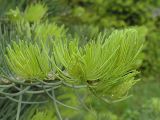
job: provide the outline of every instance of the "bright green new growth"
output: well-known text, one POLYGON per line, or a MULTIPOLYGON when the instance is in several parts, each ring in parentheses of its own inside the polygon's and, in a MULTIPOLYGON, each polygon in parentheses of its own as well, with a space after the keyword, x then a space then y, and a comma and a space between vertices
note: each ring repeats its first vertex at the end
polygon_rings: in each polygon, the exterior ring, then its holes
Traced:
POLYGON ((53 38, 57 39, 61 37, 64 37, 66 33, 65 28, 64 30, 64 26, 58 27, 60 26, 58 26, 54 23, 46 23, 42 24, 38 24, 35 29, 34 32, 35 30, 35 37, 36 39, 40 38, 43 39, 44 44, 45 43, 47 39, 51 38, 55 37, 53 38))
MULTIPOLYGON (((67 82, 71 82, 74 84, 80 83, 87 84, 91 91, 97 94, 98 96, 103 97, 119 98, 124 96, 127 92, 138 80, 135 80, 135 76, 137 75, 136 67, 137 67, 138 56, 141 50, 143 42, 143 38, 136 29, 115 30, 107 39, 106 34, 99 34, 96 39, 91 41, 82 47, 79 46, 79 39, 68 40, 67 37, 60 38, 60 32, 64 33, 63 26, 56 35, 59 35, 55 40, 49 43, 53 45, 53 50, 48 49, 44 46, 46 42, 42 43, 42 49, 36 44, 26 43, 28 42, 20 41, 18 44, 14 42, 13 47, 9 46, 7 48, 7 54, 6 56, 9 66, 14 73, 20 77, 28 79, 33 79, 35 78, 40 79, 44 79, 52 69, 51 63, 54 63, 54 66, 57 70, 57 77, 62 79, 67 82), (51 58, 48 57, 52 54, 51 58), (61 69, 64 68, 64 70, 61 69)), ((37 33, 37 36, 41 34, 44 35, 44 41, 49 35, 53 35, 49 31, 43 32, 45 27, 49 29, 45 30, 50 30, 52 25, 42 25, 34 31, 37 33)))
POLYGON ((73 41, 69 42, 69 44, 68 45, 66 41, 59 40, 61 41, 56 41, 54 47, 54 54, 57 60, 61 62, 61 63, 65 68, 65 72, 61 71, 60 70, 61 75, 64 79, 69 80, 68 78, 70 78, 70 80, 78 80, 83 82, 87 82, 89 87, 100 96, 112 96, 117 98, 122 96, 127 92, 130 87, 136 83, 136 80, 134 80, 134 76, 138 73, 135 70, 135 66, 137 59, 137 57, 142 47, 143 40, 139 39, 139 35, 137 31, 134 29, 126 29, 124 30, 117 30, 112 33, 109 37, 110 38, 106 38, 105 35, 101 35, 101 34, 98 36, 96 41, 92 41, 84 46, 85 47, 79 47, 78 44, 78 40, 73 41))
POLYGON ((13 46, 14 47, 8 46, 7 50, 8 54, 6 56, 9 66, 14 73, 20 77, 28 79, 32 79, 37 78, 44 79, 51 70, 51 66, 50 65, 52 62, 49 57, 50 47, 53 43, 53 39, 57 39, 65 37, 66 33, 66 31, 63 26, 60 27, 58 26, 54 23, 49 23, 47 22, 43 24, 41 23, 34 24, 33 27, 28 24, 30 23, 26 22, 25 26, 20 24, 17 24, 16 31, 17 31, 19 36, 26 40, 27 38, 32 39, 30 40, 34 42, 37 44, 26 43, 28 42, 21 41, 18 43, 14 43, 13 46), (28 52, 28 56, 26 56, 26 52, 28 52), (25 38, 23 37, 26 36, 25 38))
POLYGON ((23 21, 24 20, 30 22, 38 22, 45 16, 48 9, 44 4, 38 3, 36 4, 32 4, 26 8, 24 12, 20 12, 19 8, 14 9, 16 10, 11 9, 7 14, 8 17, 10 21, 15 22, 23 21))
POLYGON ((47 7, 45 5, 38 3, 40 4, 36 3, 38 4, 33 4, 31 5, 27 8, 26 9, 24 13, 24 18, 30 22, 35 22, 39 21, 43 18, 47 11, 47 7))
POLYGON ((11 20, 13 22, 18 22, 16 21, 22 20, 22 15, 19 9, 17 7, 15 10, 11 9, 9 11, 7 14, 7 15, 10 21, 11 20))
POLYGON ((36 116, 32 116, 34 117, 30 120, 56 120, 56 117, 53 113, 53 111, 45 110, 47 111, 38 112, 34 115, 36 116))
POLYGON ((19 41, 19 43, 15 43, 14 41, 12 47, 10 46, 7 47, 7 54, 6 56, 7 62, 9 66, 14 73, 20 77, 27 79, 43 79, 47 76, 51 69, 49 60, 46 53, 43 49, 41 50, 37 44, 28 43, 23 41, 19 41))
POLYGON ((46 103, 45 105, 39 105, 39 107, 31 108, 30 107, 31 114, 24 120, 57 120, 54 107, 52 103, 48 102, 50 103, 46 103))

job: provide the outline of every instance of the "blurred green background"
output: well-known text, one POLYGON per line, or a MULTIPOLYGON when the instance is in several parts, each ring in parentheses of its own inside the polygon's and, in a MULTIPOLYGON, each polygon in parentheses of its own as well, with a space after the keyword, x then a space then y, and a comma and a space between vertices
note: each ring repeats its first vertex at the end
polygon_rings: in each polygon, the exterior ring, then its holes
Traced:
MULTIPOLYGON (((140 65, 139 70, 142 73, 138 76, 142 79, 132 89, 129 94, 133 95, 124 101, 108 104, 100 100, 94 98, 96 97, 91 95, 90 99, 85 99, 79 98, 79 101, 85 100, 84 108, 79 111, 69 110, 63 107, 61 108, 62 114, 65 118, 64 120, 160 120, 160 0, 0 0, 0 20, 2 25, 6 23, 6 17, 9 10, 15 10, 17 6, 20 11, 24 11, 28 5, 38 3, 42 3, 47 6, 47 19, 60 25, 64 25, 68 28, 70 33, 81 36, 82 42, 86 41, 90 38, 94 37, 98 32, 106 30, 109 34, 113 29, 118 29, 132 27, 141 27, 142 34, 144 30, 146 41, 141 56, 143 60, 138 63, 140 65)), ((31 119, 30 116, 35 115, 31 120, 52 120, 50 119, 56 120, 54 110, 50 105, 40 106, 36 105, 30 106, 25 105, 22 114, 21 119, 31 119), (29 118, 23 117, 25 116, 29 118)), ((74 105, 78 104, 77 99, 73 90, 65 90, 68 88, 64 88, 63 91, 71 91, 64 95, 59 95, 59 99, 63 100, 70 105, 74 105)), ((16 104, 12 104, 8 101, 1 101, 0 114, 0 119, 6 111, 4 104, 8 105, 13 113, 14 115, 14 111, 16 104)))

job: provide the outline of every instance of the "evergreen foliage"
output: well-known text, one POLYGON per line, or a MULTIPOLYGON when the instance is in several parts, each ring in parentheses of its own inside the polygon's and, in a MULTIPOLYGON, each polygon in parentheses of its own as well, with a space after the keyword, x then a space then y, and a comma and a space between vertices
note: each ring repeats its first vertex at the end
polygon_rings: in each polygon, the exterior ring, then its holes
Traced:
POLYGON ((15 73, 20 77, 27 79, 43 79, 48 75, 51 70, 51 66, 49 60, 49 59, 45 50, 40 50, 40 49, 37 44, 34 44, 28 43, 24 41, 20 41, 18 44, 14 42, 13 45, 13 47, 9 46, 7 48, 7 54, 6 56, 7 62, 11 70, 15 73))
MULTIPOLYGON (((22 1, 16 6, 17 0, 9 5, 0 13, 3 17, 0 28, 0 65, 0 119, 5 120, 58 120, 68 119, 101 120, 107 119, 110 120, 119 120, 131 118, 136 119, 146 119, 146 115, 150 119, 159 119, 159 99, 155 98, 151 99, 137 111, 133 110, 123 113, 120 117, 108 110, 109 103, 114 103, 128 98, 129 91, 139 80, 138 71, 143 69, 142 78, 146 78, 151 68, 151 74, 157 77, 158 66, 159 62, 158 34, 158 30, 155 26, 158 22, 157 16, 153 16, 154 10, 158 5, 149 0, 145 2, 132 0, 131 1, 115 0, 108 1, 102 0, 97 0, 93 1, 87 0, 70 1, 60 0, 47 0, 41 1, 37 0, 33 1, 22 1), (104 102, 105 105, 100 110, 99 105, 104 102), (145 25, 140 27, 129 27, 134 25, 145 25), (145 38, 147 38, 147 44, 144 44, 145 38), (148 41, 153 38, 152 42, 148 41), (138 70, 137 69, 142 65, 142 67, 138 70), (4 115, 5 111, 8 114, 4 115), (99 110, 97 112, 94 108, 99 110), (151 67, 148 67, 149 63, 151 67)), ((0 6, 6 5, 5 1, 0 1, 0 6)))

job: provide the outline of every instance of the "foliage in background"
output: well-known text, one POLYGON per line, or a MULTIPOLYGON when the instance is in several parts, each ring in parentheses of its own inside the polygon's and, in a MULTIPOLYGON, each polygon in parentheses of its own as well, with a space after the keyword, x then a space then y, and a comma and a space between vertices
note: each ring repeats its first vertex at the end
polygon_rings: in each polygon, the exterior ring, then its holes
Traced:
POLYGON ((159 33, 159 22, 160 12, 159 7, 160 5, 158 1, 146 0, 136 1, 138 0, 128 0, 130 1, 122 0, 93 0, 95 1, 89 0, 69 0, 65 2, 62 0, 60 0, 62 6, 67 6, 68 9, 63 12, 61 11, 64 15, 55 16, 54 15, 52 19, 58 23, 64 23, 69 26, 77 26, 77 24, 80 26, 86 25, 87 26, 95 26, 99 28, 104 28, 110 31, 110 29, 115 28, 121 28, 133 26, 146 26, 149 34, 146 34, 147 42, 146 46, 145 47, 144 54, 145 59, 141 68, 144 76, 148 77, 148 73, 153 74, 149 76, 154 78, 154 76, 158 76, 159 72, 159 57, 160 59, 159 50, 160 50, 158 46, 160 42, 159 38, 158 40, 158 35, 154 35, 159 33))
MULTIPOLYGON (((147 38, 147 42, 145 46, 144 53, 141 57, 144 58, 144 61, 141 68, 142 74, 145 80, 150 79, 159 81, 159 75, 160 63, 159 58, 160 60, 160 49, 159 45, 160 41, 159 36, 160 31, 159 30, 159 15, 158 8, 159 6, 158 1, 144 0, 139 1, 135 0, 126 1, 124 0, 89 0, 43 0, 44 4, 48 7, 47 9, 48 11, 49 21, 53 21, 59 24, 65 24, 71 28, 71 33, 75 36, 80 36, 82 40, 82 44, 84 44, 92 38, 93 38, 97 35, 98 31, 102 31, 102 27, 103 28, 107 29, 108 34, 111 34, 112 28, 118 28, 127 27, 135 25, 142 25, 146 26, 148 30, 146 38, 147 38)), ((131 108, 136 105, 139 100, 140 96, 144 96, 144 100, 139 102, 139 104, 143 104, 145 100, 146 101, 148 94, 143 94, 151 92, 151 96, 153 93, 153 97, 159 97, 158 94, 154 94, 155 87, 150 92, 151 86, 144 87, 144 86, 137 86, 142 88, 142 89, 133 93, 134 94, 138 92, 143 91, 141 95, 134 97, 138 98, 134 101, 130 101, 129 105, 125 107, 125 103, 122 103, 122 107, 119 109, 117 108, 111 108, 110 111, 108 110, 110 105, 96 104, 101 102, 94 99, 93 106, 94 104, 94 109, 98 109, 97 111, 103 110, 106 111, 107 115, 101 111, 101 113, 96 113, 100 120, 103 120, 107 118, 113 120, 118 120, 120 119, 125 120, 132 119, 130 120, 153 119, 159 119, 159 116, 151 116, 157 113, 153 108, 153 103, 156 103, 157 108, 158 106, 157 102, 159 98, 152 98, 156 100, 150 100, 143 105, 138 105, 140 106, 137 111, 136 108, 132 109, 131 108), (125 109, 124 111, 121 108, 125 109), (114 111, 119 110, 118 112, 114 111), (119 113, 122 113, 121 116, 119 113), (130 106, 130 108, 127 107, 130 106)), ((21 15, 25 13, 26 4, 30 4, 29 0, 26 3, 17 1, 12 1, 13 3, 8 4, 7 0, 5 1, 1 0, 2 5, 0 3, 2 9, 0 14, 3 15, 11 8, 16 11, 9 11, 12 13, 16 13, 16 15, 20 13, 21 15), (15 8, 18 6, 19 10, 15 8), (25 12, 19 12, 23 10, 25 12)), ((58 25, 51 25, 47 23, 44 23, 36 30, 39 32, 35 32, 35 35, 44 33, 44 28, 46 28, 46 35, 43 35, 45 39, 49 33, 49 36, 56 31, 60 30, 60 35, 64 33, 61 30, 61 28, 58 30, 59 27, 54 27, 58 25), (49 31, 53 31, 50 34, 49 31)), ((75 115, 76 117, 74 118, 74 115, 71 117, 73 120, 79 116, 85 116, 79 119, 89 120, 92 119, 98 119, 92 114, 84 110, 75 115)), ((26 23, 24 29, 22 26, 18 28, 21 33, 21 38, 25 37, 26 31, 34 30, 34 28, 28 27, 28 23, 26 23)), ((37 116, 49 114, 46 111, 37 111, 37 116)), ((74 99, 71 103, 75 100, 72 94, 69 98, 74 99)), ((68 110, 64 111, 67 115, 72 113, 68 113, 68 110)), ((39 106, 34 109, 32 111, 36 111, 35 109, 39 109, 39 106)), ((32 35, 28 38, 31 40, 33 36, 32 35)), ((26 20, 32 20, 28 22, 33 21, 33 18, 26 20)), ((32 2, 40 2, 36 0, 32 2)), ((30 32, 26 33, 30 35, 30 32)), ((24 26, 24 23, 20 23, 23 25, 24 26)), ((156 83, 159 85, 159 82, 156 83)), ((33 118, 36 119, 36 116, 33 118)), ((154 83, 150 83, 151 85, 154 83)))

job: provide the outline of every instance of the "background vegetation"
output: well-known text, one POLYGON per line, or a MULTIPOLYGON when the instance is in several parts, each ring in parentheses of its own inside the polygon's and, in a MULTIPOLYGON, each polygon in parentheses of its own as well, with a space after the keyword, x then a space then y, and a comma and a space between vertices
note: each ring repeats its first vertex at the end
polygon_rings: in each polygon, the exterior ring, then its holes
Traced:
MULTIPOLYGON (((10 21, 13 22, 24 19, 31 23, 40 19, 44 20, 44 22, 46 18, 49 22, 53 22, 60 26, 64 25, 65 28, 68 28, 67 33, 76 36, 80 36, 82 41, 79 42, 83 44, 91 38, 94 38, 98 32, 102 31, 106 31, 108 35, 115 29, 127 28, 131 28, 136 27, 140 32, 146 38, 145 43, 142 54, 140 56, 141 59, 136 63, 139 67, 141 81, 137 83, 135 87, 130 91, 131 96, 125 100, 118 102, 109 104, 97 99, 89 93, 91 97, 86 99, 85 96, 75 96, 75 91, 65 88, 59 91, 58 99, 64 101, 64 102, 73 106, 79 104, 83 101, 83 107, 78 111, 66 108, 62 106, 59 108, 62 112, 62 116, 64 116, 66 120, 70 119, 77 120, 146 120, 160 120, 160 92, 159 94, 160 86, 160 27, 160 1, 158 0, 155 1, 151 0, 11 0, 0 0, 0 14, 1 28, 5 25, 9 25, 10 21), (27 7, 36 3, 44 4, 45 8, 36 10, 31 10, 31 14, 27 14, 27 7), (70 91, 66 94, 61 95, 62 92, 70 91), (44 16, 42 15, 46 13, 44 12, 48 13, 44 16), (41 13, 40 15, 36 13, 41 13), (76 102, 78 98, 78 102, 76 102)), ((51 103, 46 104, 48 105, 22 105, 21 119, 36 120, 56 120, 54 108, 53 110, 51 103)), ((18 105, 9 101, 11 100, 1 100, 0 105, 0 119, 7 120, 11 120, 11 118, 14 120, 16 112, 14 108, 18 105), (10 114, 4 117, 5 112, 10 113, 10 114)), ((57 32, 56 37, 60 34, 66 36, 63 34, 67 31, 58 31, 51 28, 47 28, 53 33, 57 32)), ((86 92, 83 89, 78 92, 81 93, 86 92)), ((23 37, 23 31, 22 34, 23 37)))

